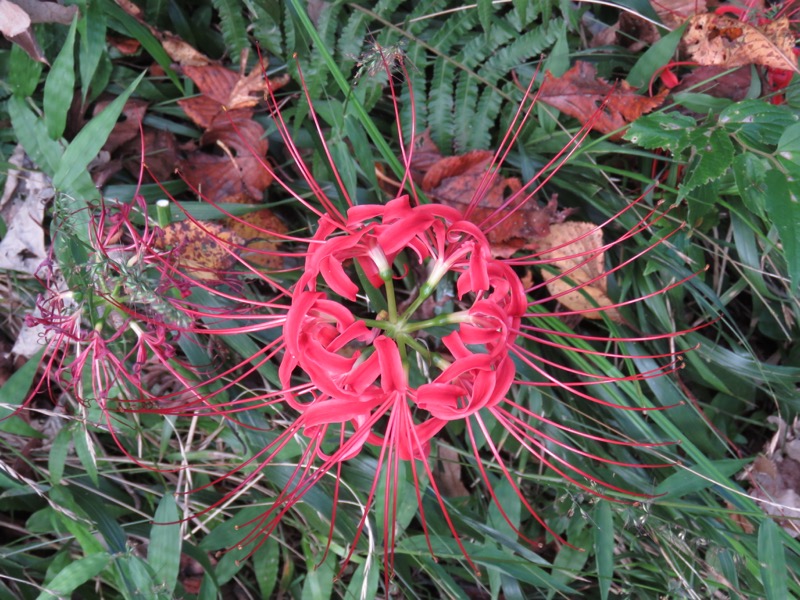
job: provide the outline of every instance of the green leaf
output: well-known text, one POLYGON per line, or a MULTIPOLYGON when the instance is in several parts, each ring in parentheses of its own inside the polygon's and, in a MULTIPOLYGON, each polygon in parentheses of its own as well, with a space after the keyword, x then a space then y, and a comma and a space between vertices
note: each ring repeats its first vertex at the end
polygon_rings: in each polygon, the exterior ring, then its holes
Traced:
POLYGON ((687 469, 680 469, 661 482, 657 488, 655 495, 662 500, 669 498, 676 499, 706 489, 715 485, 715 472, 727 478, 740 471, 751 460, 727 459, 712 462, 708 465, 694 465, 691 470, 687 469))
POLYGON ((242 14, 242 3, 238 0, 212 0, 215 9, 219 12, 220 18, 220 23, 224 40, 226 45, 230 51, 231 56, 238 58, 243 50, 249 47, 249 43, 247 31, 247 24, 242 14))
POLYGON ((302 589, 301 600, 327 600, 332 596, 334 580, 336 575, 336 556, 331 552, 328 553, 325 559, 321 564, 317 564, 318 557, 315 552, 311 549, 311 545, 305 536, 302 543, 303 549, 306 559, 307 573, 302 589))
POLYGON ((759 528, 758 537, 758 551, 759 569, 764 587, 766 598, 770 600, 780 600, 791 597, 788 588, 788 576, 781 532, 777 524, 770 518, 764 518, 759 528))
POLYGON ((155 574, 155 581, 171 594, 175 588, 178 576, 182 542, 178 509, 172 494, 167 493, 162 498, 155 513, 153 525, 150 531, 150 542, 147 555, 148 561, 155 574))
POLYGON ((82 423, 74 428, 72 437, 76 453, 83 467, 95 486, 99 486, 98 469, 97 471, 96 457, 92 441, 88 430, 85 423, 82 423))
POLYGON ((379 582, 380 567, 373 559, 373 557, 368 557, 357 569, 351 578, 344 596, 345 600, 359 600, 363 598, 376 598, 379 582))
POLYGON ((75 137, 65 151, 57 169, 53 176, 53 185, 57 190, 68 191, 75 181, 85 172, 88 165, 97 155, 113 129, 122 110, 127 100, 144 76, 144 72, 131 83, 125 91, 112 102, 98 115, 93 118, 75 137))
POLYGON ((779 140, 777 150, 780 156, 787 160, 792 161, 796 163, 800 163, 800 123, 796 123, 785 130, 779 140))
POLYGON ((80 34, 79 57, 79 66, 81 81, 82 97, 85 103, 88 96, 90 86, 106 49, 106 29, 107 21, 99 2, 90 1, 81 9, 82 17, 78 24, 78 29, 80 34))
POLYGON ((145 26, 129 15, 112 0, 99 0, 105 13, 109 19, 108 26, 139 41, 143 47, 162 68, 166 74, 182 94, 184 93, 183 84, 172 67, 172 60, 160 43, 145 26))
POLYGON ((275 537, 269 537, 253 556, 253 566, 260 593, 262 598, 270 598, 278 579, 278 574, 280 562, 280 547, 275 537))
POLYGON ((778 106, 759 100, 749 100, 733 104, 719 114, 719 122, 727 131, 737 134, 744 142, 761 146, 775 146, 787 129, 796 124, 800 118, 796 111, 792 110, 785 106, 778 106))
POLYGON ((670 150, 675 154, 680 154, 689 144, 689 136, 696 128, 696 122, 694 118, 674 112, 669 113, 658 113, 642 117, 633 122, 625 134, 624 138, 644 148, 651 149, 665 149, 670 150))
POLYGON ((63 151, 62 145, 50 138, 44 123, 30 108, 24 99, 13 95, 8 101, 6 106, 11 120, 15 138, 21 143, 28 154, 46 174, 52 175, 58 167, 63 151))
POLYGON ((716 128, 700 130, 690 137, 690 141, 695 147, 695 156, 690 168, 690 172, 682 186, 679 195, 679 199, 684 199, 689 191, 718 178, 726 172, 731 165, 734 153, 734 148, 729 136, 725 131, 716 128))
POLYGON ((781 242, 789 276, 792 282, 792 291, 800 290, 800 237, 800 190, 796 180, 790 183, 784 174, 776 170, 769 170, 764 177, 764 184, 766 188, 766 207, 772 221, 777 229, 781 242))
POLYGON ((613 515, 608 500, 599 500, 594 512, 595 530, 595 552, 601 599, 607 600, 614 571, 614 532, 613 515))
POLYGON ((749 152, 745 152, 734 157, 732 169, 739 194, 745 206, 755 214, 765 218, 766 202, 766 187, 764 183, 766 172, 770 169, 766 160, 749 152))
POLYGON ((685 24, 663 37, 642 54, 628 74, 627 81, 630 85, 641 90, 648 87, 656 73, 671 61, 683 35, 685 28, 685 24))
POLYGON ((69 565, 49 582, 44 585, 45 590, 35 600, 58 600, 58 598, 69 597, 79 587, 97 575, 109 565, 112 556, 105 552, 101 552, 81 559, 69 565))
POLYGON ((71 438, 71 432, 69 427, 62 427, 56 436, 48 456, 48 468, 50 475, 50 481, 52 485, 58 485, 63 477, 64 468, 71 438))
POLYGON ((40 362, 44 349, 42 349, 29 359, 25 364, 9 377, 5 384, 0 389, 0 420, 4 420, 16 412, 18 407, 22 406, 26 399, 34 378, 38 370, 40 362))
MULTIPOLYGON (((14 96, 20 98, 24 98, 33 94, 37 87, 41 73, 43 68, 43 64, 33 59, 17 44, 12 44, 8 62, 8 83, 14 96)), ((23 139, 18 137, 16 138, 21 141, 23 139)))
POLYGON ((65 130, 67 114, 72 103, 75 83, 74 44, 77 25, 77 15, 73 20, 66 39, 45 81, 43 101, 44 116, 48 134, 54 140, 60 139, 65 130))

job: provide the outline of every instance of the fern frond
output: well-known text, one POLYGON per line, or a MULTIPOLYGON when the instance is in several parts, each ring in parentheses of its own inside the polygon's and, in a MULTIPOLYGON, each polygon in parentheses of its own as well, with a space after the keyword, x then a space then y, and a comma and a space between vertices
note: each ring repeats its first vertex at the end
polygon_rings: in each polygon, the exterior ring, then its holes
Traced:
POLYGON ((242 10, 243 6, 239 0, 212 0, 213 5, 220 15, 220 22, 224 41, 232 57, 237 60, 243 50, 249 47, 246 25, 242 10))
POLYGON ((488 81, 494 83, 527 60, 538 55, 555 44, 563 28, 563 19, 553 19, 548 23, 530 31, 518 38, 510 44, 497 51, 483 64, 478 73, 488 81))
POLYGON ((427 126, 431 131, 432 139, 443 152, 452 147, 453 138, 455 134, 454 110, 453 82, 455 75, 455 69, 452 63, 441 57, 435 63, 428 102, 429 106, 429 114, 427 126))

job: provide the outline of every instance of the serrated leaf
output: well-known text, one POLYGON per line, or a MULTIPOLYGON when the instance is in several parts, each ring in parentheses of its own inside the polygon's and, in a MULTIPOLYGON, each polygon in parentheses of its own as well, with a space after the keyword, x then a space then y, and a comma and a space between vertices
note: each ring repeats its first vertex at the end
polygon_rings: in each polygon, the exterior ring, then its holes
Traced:
POLYGON ((49 582, 44 585, 45 590, 37 596, 37 600, 58 600, 58 598, 69 597, 73 591, 100 573, 111 562, 111 557, 108 553, 104 552, 86 557, 72 563, 64 569, 49 582))
POLYGON ((229 49, 232 56, 238 57, 242 51, 249 46, 246 23, 242 13, 242 3, 238 0, 212 0, 215 9, 219 12, 220 18, 220 23, 225 43, 229 49))
POLYGON ((171 594, 176 587, 179 570, 182 541, 180 533, 180 527, 178 509, 172 494, 165 494, 159 503, 150 532, 150 542, 147 555, 148 561, 154 572, 157 585, 161 586, 171 594))
POLYGON ((689 191, 720 177, 730 167, 734 153, 734 148, 729 136, 726 132, 720 129, 714 128, 700 130, 690 137, 690 141, 695 147, 695 158, 690 168, 690 172, 683 184, 680 191, 679 198, 684 199, 689 191))
POLYGON ((778 232, 792 285, 792 289, 796 292, 800 287, 800 190, 796 182, 790 183, 784 174, 776 170, 769 170, 764 177, 764 184, 766 188, 766 206, 768 213, 778 232))
POLYGON ((689 137, 696 127, 696 122, 694 118, 674 112, 669 113, 658 113, 641 117, 633 122, 623 137, 635 144, 647 149, 667 149, 678 155, 689 145, 689 137))
POLYGON ((760 525, 758 535, 758 549, 759 569, 764 587, 765 595, 768 600, 781 600, 791 597, 788 588, 788 576, 784 551, 780 530, 777 524, 770 518, 765 518, 760 525))
POLYGON ((66 127, 67 114, 72 103, 75 81, 74 46, 77 23, 77 16, 73 20, 63 46, 53 63, 52 67, 45 81, 43 101, 44 118, 49 136, 55 140, 59 139, 63 134, 66 127))
POLYGON ((85 172, 88 165, 97 155, 114 127, 127 100, 144 76, 144 72, 129 85, 127 89, 104 109, 100 114, 96 116, 78 133, 64 152, 60 163, 53 176, 53 186, 58 190, 64 191, 70 189, 73 183, 85 172))
POLYGON ((720 113, 718 121, 727 131, 738 134, 745 142, 756 144, 776 145, 786 129, 797 123, 800 118, 797 112, 786 106, 778 106, 759 100, 749 100, 733 104, 720 113))

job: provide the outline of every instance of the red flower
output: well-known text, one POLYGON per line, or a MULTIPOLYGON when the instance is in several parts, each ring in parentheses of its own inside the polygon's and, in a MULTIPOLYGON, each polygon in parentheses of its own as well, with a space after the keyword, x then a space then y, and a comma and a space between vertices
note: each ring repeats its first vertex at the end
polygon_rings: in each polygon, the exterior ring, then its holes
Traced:
MULTIPOLYGON (((533 107, 520 109, 481 186, 464 212, 452 207, 425 203, 411 191, 383 203, 358 205, 345 196, 348 208, 343 214, 313 178, 282 119, 276 100, 272 98, 273 115, 288 149, 315 196, 313 202, 299 195, 273 171, 277 183, 318 218, 312 237, 306 239, 269 232, 263 233, 302 248, 284 254, 305 259, 293 283, 286 272, 264 272, 247 263, 236 244, 216 238, 240 262, 247 277, 258 275, 275 296, 265 301, 248 290, 241 272, 223 273, 215 284, 174 267, 168 251, 155 249, 151 229, 140 230, 131 224, 128 208, 118 213, 113 228, 126 257, 135 258, 146 274, 161 273, 161 280, 150 279, 156 289, 177 286, 181 294, 155 293, 161 308, 156 316, 144 309, 142 297, 128 294, 126 298, 95 290, 125 320, 128 337, 132 330, 136 346, 113 361, 116 374, 151 359, 165 365, 186 390, 165 396, 151 393, 133 375, 122 375, 130 393, 107 399, 103 409, 194 416, 219 416, 239 425, 238 413, 279 404, 291 407, 295 419, 271 442, 233 472, 250 471, 210 511, 238 494, 298 436, 305 437, 302 454, 286 485, 267 511, 252 523, 242 543, 256 548, 273 532, 284 515, 330 472, 336 473, 330 536, 334 535, 342 465, 372 445, 379 464, 350 553, 354 552, 376 495, 383 494, 384 560, 388 579, 393 565, 398 468, 402 460, 411 466, 423 529, 428 537, 420 480, 423 473, 436 495, 441 512, 468 562, 472 563, 447 510, 428 460, 432 441, 451 421, 462 421, 488 496, 495 500, 494 488, 483 464, 495 463, 533 517, 557 539, 568 544, 542 520, 519 488, 496 442, 491 439, 487 418, 492 417, 523 448, 556 473, 595 496, 608 497, 602 490, 642 496, 601 480, 563 457, 570 454, 623 467, 642 467, 595 456, 547 432, 555 427, 574 437, 598 441, 604 438, 564 426, 514 400, 513 386, 548 386, 560 388, 577 399, 615 406, 589 392, 594 385, 651 378, 675 370, 681 352, 639 357, 609 349, 615 344, 674 337, 679 333, 625 338, 590 337, 547 327, 539 307, 544 300, 532 298, 541 285, 525 288, 515 268, 548 264, 547 250, 503 260, 494 257, 483 228, 468 220, 533 107), (240 338, 243 334, 257 334, 262 347, 230 368, 219 370, 177 362, 176 340, 240 338), (531 341, 580 355, 600 355, 613 359, 666 359, 665 367, 624 376, 592 373, 546 360, 531 349, 531 341), (225 394, 267 365, 277 361, 280 388, 229 399, 225 394), (385 471, 387 486, 378 491, 380 472, 385 471), (476 441, 477 431, 487 440, 485 451, 476 441)), ((533 199, 543 182, 535 177, 487 220, 497 224, 533 199)), ((621 240, 638 234, 662 216, 653 208, 621 240)), ((548 313, 553 316, 598 312, 635 302, 630 299, 611 306, 548 313)), ((573 152, 589 130, 583 128, 557 158, 573 152)), ((113 239, 105 235, 96 252, 107 260, 113 239)), ((583 265, 614 244, 574 257, 583 265)), ((402 155, 408 176, 413 148, 403 146, 402 155)), ((654 445, 609 439, 607 443, 643 447, 654 445)), ((607 225, 642 202, 641 198, 603 225, 607 225)))

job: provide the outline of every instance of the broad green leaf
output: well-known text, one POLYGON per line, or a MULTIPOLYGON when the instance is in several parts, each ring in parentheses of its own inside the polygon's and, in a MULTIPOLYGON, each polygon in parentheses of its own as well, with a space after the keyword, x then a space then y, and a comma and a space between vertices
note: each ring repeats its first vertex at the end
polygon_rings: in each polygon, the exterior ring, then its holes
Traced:
POLYGON ((311 548, 311 544, 305 536, 302 543, 303 550, 306 560, 307 573, 302 589, 301 600, 327 600, 332 596, 334 580, 337 574, 336 567, 336 556, 331 552, 329 552, 322 563, 317 565, 319 557, 315 551, 311 548))
POLYGON ((651 149, 667 149, 678 155, 688 146, 690 134, 696 129, 696 120, 691 117, 673 112, 668 114, 660 113, 644 116, 633 122, 625 134, 624 138, 644 148, 651 149))
POLYGON ((733 173, 740 196, 744 204, 751 212, 764 218, 766 207, 766 195, 765 176, 770 167, 766 160, 750 152, 745 152, 735 156, 733 160, 733 173))
POLYGON ((42 349, 32 357, 20 368, 14 373, 8 379, 0 388, 0 420, 4 420, 16 412, 23 404, 26 400, 34 378, 38 370, 40 362, 44 349, 42 349))
POLYGON ((596 563, 599 581, 600 595, 603 600, 607 600, 609 593, 614 571, 614 532, 613 515, 608 500, 599 500, 594 511, 595 531, 595 538, 594 542, 596 563))
POLYGON ((78 23, 78 28, 80 36, 79 55, 79 68, 81 81, 82 97, 85 103, 88 96, 89 89, 106 50, 106 17, 99 2, 89 0, 81 10, 82 17, 78 23))
POLYGON ((53 176, 53 186, 58 190, 64 191, 69 190, 78 177, 85 173, 88 165, 97 155, 113 129, 122 110, 127 100, 144 76, 144 72, 130 84, 127 89, 104 109, 100 114, 96 116, 78 133, 64 152, 60 163, 53 176))
POLYGON ((69 597, 77 588, 96 576, 107 567, 111 560, 111 556, 107 552, 102 552, 81 559, 69 565, 63 570, 51 581, 45 583, 43 592, 37 596, 37 600, 57 600, 64 597, 69 597))
POLYGON ((175 500, 171 494, 167 493, 162 498, 155 513, 153 525, 150 531, 150 542, 147 555, 148 561, 155 574, 155 581, 171 594, 177 583, 182 543, 178 510, 175 500))
POLYGON ((77 23, 77 15, 73 20, 63 46, 53 63, 52 67, 45 80, 43 102, 44 117, 48 133, 51 138, 57 140, 63 135, 66 127, 67 114, 72 103, 75 81, 74 46, 77 23))
POLYGON ((771 518, 765 517, 761 523, 758 534, 758 554, 759 568, 767 600, 781 600, 792 597, 788 589, 788 575, 786 565, 786 561, 780 528, 771 518))
MULTIPOLYGON (((20 98, 24 98, 32 95, 37 88, 43 67, 43 64, 33 59, 17 44, 13 44, 9 53, 8 68, 8 83, 14 96, 20 98)), ((22 138, 17 137, 20 142, 22 138)))
POLYGON ((519 535, 515 532, 519 530, 521 511, 521 502, 516 492, 505 477, 498 484, 494 486, 494 493, 496 498, 489 507, 489 525, 501 534, 512 540, 516 540, 519 535))
POLYGON ((770 170, 765 174, 764 183, 766 190, 766 205, 768 213, 778 232, 792 285, 792 289, 796 292, 800 287, 800 190, 796 181, 790 183, 784 174, 776 170, 770 170))
POLYGON ((280 547, 275 537, 269 537, 253 556, 253 566, 260 593, 262 598, 270 598, 277 582, 280 563, 280 547))
POLYGON ((10 116, 15 138, 21 143, 27 153, 46 174, 52 175, 58 167, 64 150, 60 143, 51 139, 48 134, 44 122, 33 112, 24 99, 13 95, 7 102, 7 109, 10 116))
POLYGON ((689 139, 695 147, 695 157, 690 166, 690 172, 682 186, 679 195, 679 199, 684 199, 689 191, 710 182, 725 173, 731 165, 734 153, 734 148, 729 136, 726 132, 716 128, 699 130, 689 139))
POLYGON ((638 89, 645 89, 649 86, 657 72, 671 61, 685 30, 685 24, 663 36, 645 52, 640 57, 630 71, 627 78, 627 83, 638 89))
POLYGON ((793 161, 795 164, 800 163, 800 122, 791 126, 784 131, 779 140, 777 150, 781 157, 789 161, 793 161))
POLYGON ((749 100, 733 104, 720 113, 718 121, 727 131, 735 133, 744 141, 751 144, 772 146, 776 145, 786 129, 797 123, 800 118, 797 112, 785 106, 778 106, 759 100, 749 100))

